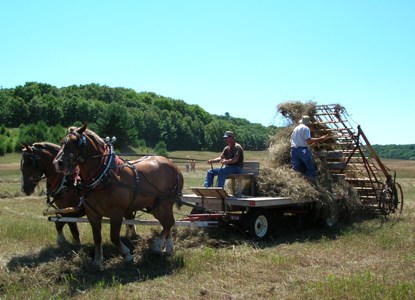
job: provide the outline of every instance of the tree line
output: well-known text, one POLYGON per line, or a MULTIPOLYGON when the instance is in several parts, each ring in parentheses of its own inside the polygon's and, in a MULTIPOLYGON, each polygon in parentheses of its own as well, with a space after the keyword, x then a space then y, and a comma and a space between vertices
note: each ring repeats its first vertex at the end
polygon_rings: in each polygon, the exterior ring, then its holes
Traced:
MULTIPOLYGON (((222 135, 225 130, 235 131, 238 140, 246 150, 264 150, 268 148, 269 137, 275 135, 278 127, 251 123, 246 119, 234 117, 227 113, 221 116, 210 114, 198 105, 190 105, 181 100, 177 100, 149 92, 137 92, 131 89, 118 87, 114 88, 97 84, 75 85, 59 88, 46 83, 28 82, 23 85, 8 89, 0 88, 0 155, 19 150, 21 142, 30 143, 44 141, 59 143, 69 126, 79 126, 87 122, 89 127, 101 136, 117 136, 116 148, 123 150, 129 150, 133 148, 150 148, 161 154, 167 151, 183 150, 196 151, 221 151, 224 145, 222 135)), ((383 158, 415 160, 415 144, 410 145, 372 145, 377 154, 383 158)))
POLYGON ((0 152, 10 152, 16 149, 20 149, 20 142, 30 143, 44 141, 58 143, 68 126, 78 126, 84 123, 88 123, 88 127, 96 132, 101 136, 115 136, 117 140, 116 146, 120 149, 126 149, 140 147, 157 148, 164 147, 169 151, 181 150, 208 151, 221 151, 224 145, 222 137, 225 130, 234 131, 238 140, 246 150, 267 150, 269 137, 275 134, 277 127, 251 123, 246 119, 234 117, 227 113, 223 116, 213 115, 208 113, 198 105, 190 105, 181 100, 172 99, 150 92, 137 92, 131 89, 118 87, 114 88, 97 84, 75 85, 59 88, 46 83, 28 82, 14 88, 0 89, 0 152), (16 131, 9 128, 18 128, 16 131))
POLYGON ((398 159, 411 160, 415 160, 415 144, 399 145, 393 144, 389 144, 391 145, 372 145, 372 146, 379 157, 390 159, 398 159))

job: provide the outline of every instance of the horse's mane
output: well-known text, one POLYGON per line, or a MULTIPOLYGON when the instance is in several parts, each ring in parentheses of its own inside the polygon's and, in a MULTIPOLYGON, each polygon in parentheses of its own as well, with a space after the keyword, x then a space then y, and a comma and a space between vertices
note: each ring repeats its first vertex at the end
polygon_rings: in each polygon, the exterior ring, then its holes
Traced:
POLYGON ((98 134, 93 131, 89 129, 86 129, 85 132, 87 134, 96 141, 102 144, 103 142, 104 144, 104 141, 98 134))
POLYGON ((33 146, 35 148, 41 148, 55 153, 59 152, 60 147, 59 145, 48 142, 41 142, 37 143, 34 143, 33 146))
MULTIPOLYGON (((105 143, 104 142, 104 140, 97 134, 93 131, 87 128, 84 132, 84 134, 86 134, 91 138, 97 142, 101 144, 105 143)), ((69 127, 67 131, 68 133, 71 132, 77 131, 78 127, 74 126, 70 127, 69 127)))

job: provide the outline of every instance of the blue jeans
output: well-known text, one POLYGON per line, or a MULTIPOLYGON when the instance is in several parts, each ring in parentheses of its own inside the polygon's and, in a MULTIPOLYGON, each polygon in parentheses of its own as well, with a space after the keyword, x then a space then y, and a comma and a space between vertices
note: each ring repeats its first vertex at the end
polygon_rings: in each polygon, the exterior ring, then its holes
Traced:
POLYGON ((310 150, 306 147, 300 147, 296 148, 291 148, 290 154, 291 156, 291 163, 293 170, 300 172, 301 172, 301 166, 302 162, 305 165, 306 169, 306 176, 310 178, 314 178, 316 174, 315 173, 315 169, 310 150))
POLYGON ((220 168, 214 168, 207 171, 207 174, 204 183, 204 187, 209 187, 213 186, 213 184, 214 176, 218 176, 217 182, 217 186, 223 188, 224 186, 227 175, 232 174, 236 174, 241 173, 241 169, 243 169, 239 166, 232 165, 228 165, 220 168))

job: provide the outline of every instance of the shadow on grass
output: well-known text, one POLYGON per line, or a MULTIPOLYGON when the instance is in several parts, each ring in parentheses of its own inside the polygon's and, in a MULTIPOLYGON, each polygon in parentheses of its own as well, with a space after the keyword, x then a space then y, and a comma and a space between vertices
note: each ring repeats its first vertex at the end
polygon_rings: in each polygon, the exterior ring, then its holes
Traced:
POLYGON ((28 286, 41 283, 43 281, 47 285, 52 282, 57 285, 61 285, 65 286, 67 296, 71 296, 90 289, 99 287, 102 288, 122 285, 133 282, 144 281, 171 274, 176 272, 184 266, 184 260, 183 256, 174 254, 158 254, 146 249, 142 247, 149 244, 150 240, 139 240, 129 241, 123 238, 123 242, 131 249, 133 249, 134 262, 124 262, 115 247, 111 244, 103 244, 104 262, 101 269, 94 268, 92 262, 94 250, 94 245, 90 245, 75 246, 67 243, 59 246, 49 246, 42 249, 38 252, 29 254, 16 256, 11 259, 7 265, 9 272, 15 275, 10 277, 14 280, 18 279, 28 286))
POLYGON ((242 224, 237 225, 229 224, 220 227, 199 229, 191 228, 184 228, 179 231, 174 232, 177 248, 185 248, 200 247, 200 245, 208 246, 214 248, 224 248, 244 243, 248 243, 261 248, 274 247, 280 244, 287 244, 300 242, 326 240, 334 240, 367 220, 379 220, 379 230, 382 226, 382 222, 378 214, 365 212, 364 214, 355 215, 341 218, 334 226, 330 227, 308 220, 308 221, 297 216, 290 216, 278 217, 272 225, 271 233, 269 237, 265 239, 258 239, 251 236, 244 230, 242 224))
MULTIPOLYGON (((92 266, 94 247, 91 243, 76 247, 70 243, 59 246, 47 246, 37 252, 13 257, 7 264, 8 273, 0 279, 6 287, 11 282, 18 282, 24 287, 41 286, 52 286, 60 291, 64 290, 62 296, 73 296, 92 289, 114 287, 134 282, 141 282, 176 273, 185 267, 186 260, 185 256, 191 249, 200 247, 225 248, 232 247, 236 245, 247 244, 260 248, 268 248, 283 244, 332 239, 333 240, 351 230, 360 223, 375 218, 370 215, 366 215, 347 220, 340 220, 337 225, 331 228, 312 226, 294 217, 280 218, 268 240, 256 240, 251 238, 238 226, 226 226, 206 229, 185 227, 175 228, 173 232, 176 249, 181 249, 173 254, 155 254, 149 250, 154 236, 159 232, 155 228, 152 236, 147 238, 138 238, 134 240, 122 239, 124 244, 132 250, 134 261, 126 264, 113 245, 107 243, 103 245, 104 261, 102 268, 98 270, 92 266)), ((373 226, 371 230, 382 227, 381 221, 378 226, 373 226)))

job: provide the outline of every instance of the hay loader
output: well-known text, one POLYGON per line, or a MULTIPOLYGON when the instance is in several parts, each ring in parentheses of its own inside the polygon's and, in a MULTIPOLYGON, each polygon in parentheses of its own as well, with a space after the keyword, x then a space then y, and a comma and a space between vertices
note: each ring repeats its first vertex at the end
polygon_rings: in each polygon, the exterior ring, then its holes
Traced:
POLYGON ((316 121, 311 125, 311 130, 318 134, 329 134, 332 138, 326 142, 332 149, 328 151, 320 151, 320 158, 322 156, 333 177, 341 177, 357 190, 359 198, 365 206, 376 210, 386 217, 391 214, 401 215, 404 200, 402 188, 396 180, 396 172, 391 170, 384 165, 374 150, 359 124, 357 127, 357 133, 353 128, 347 118, 348 114, 344 107, 337 104, 330 105, 317 105, 314 117, 316 121))

